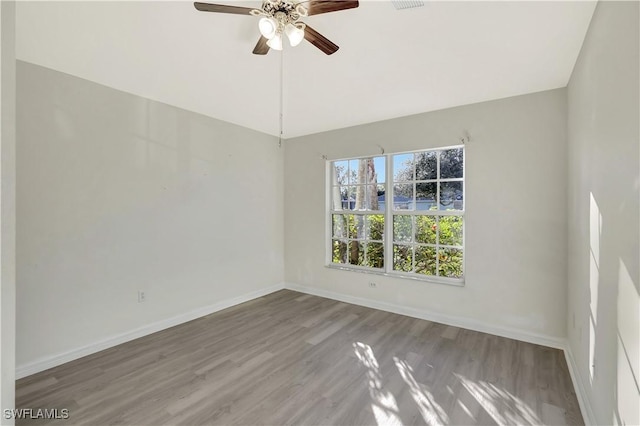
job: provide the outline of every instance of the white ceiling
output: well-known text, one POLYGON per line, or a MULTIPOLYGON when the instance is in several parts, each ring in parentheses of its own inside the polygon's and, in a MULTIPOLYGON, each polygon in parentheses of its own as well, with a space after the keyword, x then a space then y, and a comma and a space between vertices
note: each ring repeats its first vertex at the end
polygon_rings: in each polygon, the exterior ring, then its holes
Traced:
MULTIPOLYGON (((491 2, 425 1, 425 7, 396 11, 389 1, 361 1, 360 8, 304 18, 307 23, 340 46, 338 53, 328 57, 307 42, 295 48, 285 48, 282 63, 284 67, 284 137, 291 137, 412 114, 566 86, 595 7, 595 1, 505 1, 491 2)), ((17 58, 58 70, 131 93, 275 135, 279 133, 280 53, 272 51, 264 57, 250 54, 259 36, 255 17, 197 12, 190 2, 28 2, 17 2, 17 58)), ((261 1, 213 1, 256 8, 261 1)))

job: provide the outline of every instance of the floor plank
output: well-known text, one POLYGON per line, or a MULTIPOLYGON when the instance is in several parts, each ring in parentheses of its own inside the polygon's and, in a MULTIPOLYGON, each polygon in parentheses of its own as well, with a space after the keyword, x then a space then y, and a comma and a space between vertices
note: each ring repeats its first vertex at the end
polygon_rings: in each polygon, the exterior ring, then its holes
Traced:
POLYGON ((383 424, 584 424, 562 352, 558 350, 285 290, 106 350, 17 381, 17 407, 22 408, 68 408, 70 417, 66 420, 20 419, 17 424, 165 425, 240 424, 314 425, 327 424, 360 425, 383 424))

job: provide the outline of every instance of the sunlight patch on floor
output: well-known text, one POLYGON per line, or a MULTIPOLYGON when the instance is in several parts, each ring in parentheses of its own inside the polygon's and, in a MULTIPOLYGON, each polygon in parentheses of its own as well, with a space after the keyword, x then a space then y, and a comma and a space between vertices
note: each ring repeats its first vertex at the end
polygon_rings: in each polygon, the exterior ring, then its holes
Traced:
POLYGON ((509 392, 496 386, 492 383, 481 381, 472 381, 459 374, 454 373, 464 387, 469 393, 491 417, 498 425, 524 424, 529 425, 538 425, 543 423, 527 403, 509 392))
POLYGON ((418 407, 423 418, 428 425, 443 425, 449 423, 449 417, 439 404, 437 404, 431 392, 421 386, 416 380, 413 375, 413 370, 407 362, 394 357, 394 361, 397 368, 404 381, 410 389, 410 393, 418 407))
POLYGON ((402 425, 396 400, 393 394, 383 388, 382 383, 383 378, 379 370, 379 365, 371 347, 369 345, 359 342, 353 344, 356 356, 367 370, 368 385, 371 398, 373 402, 371 405, 376 421, 379 426, 386 425, 402 425))

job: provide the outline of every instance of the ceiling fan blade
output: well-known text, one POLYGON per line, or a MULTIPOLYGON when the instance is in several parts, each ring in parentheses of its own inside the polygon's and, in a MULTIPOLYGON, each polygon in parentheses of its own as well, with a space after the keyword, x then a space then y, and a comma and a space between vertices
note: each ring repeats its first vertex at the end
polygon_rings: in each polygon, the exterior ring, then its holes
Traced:
POLYGON ((235 14, 250 15, 250 13, 253 9, 252 8, 224 5, 204 3, 198 2, 194 2, 195 8, 200 11, 211 12, 226 13, 235 14))
POLYGON ((307 2, 303 2, 303 5, 307 8, 309 16, 314 15, 343 10, 355 8, 359 6, 359 0, 310 0, 307 2))
POLYGON ((307 25, 304 31, 304 38, 326 54, 330 55, 336 52, 340 48, 338 46, 316 31, 312 28, 307 25))
POLYGON ((268 39, 266 37, 262 36, 261 36, 256 45, 252 53, 258 55, 265 55, 269 52, 270 48, 267 44, 268 39))

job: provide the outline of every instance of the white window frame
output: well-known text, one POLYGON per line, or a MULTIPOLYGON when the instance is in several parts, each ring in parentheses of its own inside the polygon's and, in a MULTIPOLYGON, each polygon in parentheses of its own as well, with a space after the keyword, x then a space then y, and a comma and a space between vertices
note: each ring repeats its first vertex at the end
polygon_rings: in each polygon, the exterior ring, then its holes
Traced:
MULTIPOLYGON (((359 272, 414 280, 461 286, 465 284, 466 270, 466 222, 465 218, 466 206, 466 171, 467 157, 464 145, 454 145, 441 147, 356 157, 331 159, 326 161, 326 183, 325 187, 326 203, 326 237, 325 241, 326 253, 325 267, 334 269, 359 272), (453 246, 437 244, 433 244, 437 252, 440 247, 461 249, 463 253, 463 262, 462 266, 463 276, 459 278, 446 277, 421 274, 412 272, 393 271, 393 218, 398 215, 413 216, 427 215, 439 217, 444 216, 461 216, 463 224, 462 246, 453 246), (440 182, 462 182, 463 193, 462 210, 449 211, 445 210, 434 211, 430 214, 426 214, 427 210, 409 210, 394 210, 394 195, 393 191, 394 183, 393 156, 405 154, 416 154, 424 152, 441 151, 462 148, 464 152, 463 171, 463 178, 440 179, 440 160, 438 155, 437 179, 428 180, 437 184, 437 193, 436 202, 439 206, 440 182), (334 162, 374 158, 385 157, 385 210, 374 211, 370 210, 363 211, 357 210, 334 210, 332 204, 333 178, 333 170, 332 166, 334 162), (333 227, 332 218, 334 214, 375 215, 384 215, 384 233, 383 237, 384 251, 384 267, 380 269, 369 267, 349 264, 333 263, 333 227)), ((415 242, 406 244, 413 247, 423 245, 415 242)), ((436 270, 438 270, 439 261, 436 257, 436 270)), ((416 184, 415 178, 412 184, 416 184)))

